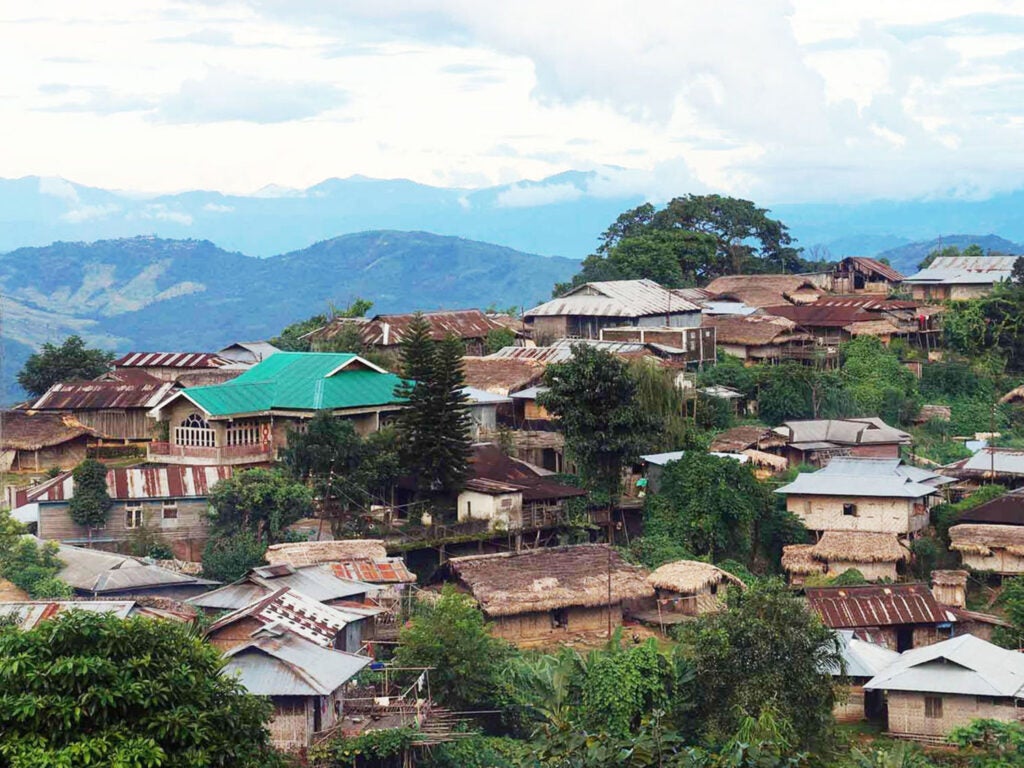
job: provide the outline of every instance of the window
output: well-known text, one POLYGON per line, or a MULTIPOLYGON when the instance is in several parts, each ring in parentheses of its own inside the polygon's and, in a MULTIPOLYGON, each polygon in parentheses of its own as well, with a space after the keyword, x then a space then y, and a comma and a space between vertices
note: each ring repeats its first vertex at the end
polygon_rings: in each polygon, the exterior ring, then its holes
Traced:
POLYGON ((215 447, 215 432, 209 426, 208 422, 198 413, 192 413, 183 420, 174 430, 174 441, 176 445, 198 447, 215 447))
POLYGON ((810 500, 803 500, 803 511, 805 515, 810 515, 812 511, 812 506, 810 500))
POLYGON ((257 445, 261 443, 261 424, 256 420, 251 419, 233 422, 226 428, 226 446, 257 445))
POLYGON ((467 501, 466 504, 466 512, 467 516, 472 516, 472 514, 471 501, 467 501))
POLYGON ((568 628, 568 615, 566 609, 555 609, 550 612, 551 622, 553 629, 568 628))
POLYGON ((844 503, 843 506, 843 516, 857 516, 857 505, 850 503, 844 503))
POLYGON ((500 499, 500 509, 510 509, 512 506, 512 499, 507 497, 500 499))
POLYGON ((925 717, 932 719, 941 719, 943 715, 942 708, 943 700, 941 696, 924 696, 925 706, 925 717))
POLYGON ((162 520, 177 520, 178 516, 178 510, 176 502, 165 502, 162 511, 162 520))
POLYGON ((1007 697, 997 697, 979 696, 976 697, 978 705, 993 706, 1015 706, 1014 699, 1007 697))
POLYGON ((143 516, 143 509, 141 503, 125 504, 125 529, 134 529, 142 526, 143 516))

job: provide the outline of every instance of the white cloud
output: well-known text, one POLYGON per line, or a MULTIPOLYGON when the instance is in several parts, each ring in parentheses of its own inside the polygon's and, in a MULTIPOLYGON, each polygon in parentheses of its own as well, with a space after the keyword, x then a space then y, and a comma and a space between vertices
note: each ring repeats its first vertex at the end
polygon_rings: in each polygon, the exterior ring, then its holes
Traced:
POLYGON ((577 200, 583 197, 584 191, 572 183, 558 183, 554 184, 516 184, 500 192, 495 203, 500 207, 533 207, 577 200))
POLYGON ((208 203, 203 206, 204 211, 216 213, 228 213, 235 210, 233 206, 222 204, 212 203, 208 203))
POLYGON ((104 218, 120 211, 122 206, 115 204, 99 204, 95 205, 83 205, 70 210, 60 216, 61 220, 70 223, 81 223, 90 220, 104 218))
POLYGON ((181 224, 187 226, 193 224, 193 217, 189 214, 185 212, 171 209, 164 204, 152 204, 146 206, 140 215, 143 219, 150 219, 164 221, 181 224))
POLYGON ((42 194, 66 200, 73 203, 79 200, 77 192, 72 184, 64 179, 56 177, 44 177, 39 179, 39 192, 42 194))

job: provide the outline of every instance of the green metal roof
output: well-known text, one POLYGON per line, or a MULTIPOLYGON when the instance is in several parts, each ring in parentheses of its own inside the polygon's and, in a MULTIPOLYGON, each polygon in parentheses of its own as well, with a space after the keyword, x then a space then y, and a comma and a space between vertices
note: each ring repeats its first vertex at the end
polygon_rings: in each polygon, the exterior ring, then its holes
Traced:
POLYGON ((265 359, 234 379, 219 385, 186 388, 182 392, 212 416, 224 416, 273 410, 339 410, 400 403, 401 399, 393 393, 402 380, 397 375, 369 370, 357 363, 351 368, 338 369, 358 356, 352 354, 323 353, 279 352, 265 359))

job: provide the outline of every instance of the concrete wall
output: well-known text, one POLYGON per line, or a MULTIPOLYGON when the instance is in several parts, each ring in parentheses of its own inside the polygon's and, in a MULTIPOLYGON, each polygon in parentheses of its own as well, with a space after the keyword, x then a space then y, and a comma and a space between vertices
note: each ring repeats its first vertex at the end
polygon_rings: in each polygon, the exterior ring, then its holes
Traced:
POLYGON ((1008 706, 996 705, 980 697, 944 694, 936 696, 942 700, 942 718, 926 717, 925 693, 891 691, 887 693, 888 709, 888 729, 891 733, 943 737, 956 727, 969 724, 972 720, 983 718, 1011 722, 1016 720, 1018 711, 1012 704, 1008 706))
POLYGON ((521 492, 497 495, 486 494, 474 491, 464 490, 459 495, 457 503, 458 511, 458 522, 465 522, 471 520, 486 520, 491 521, 491 527, 508 529, 512 521, 521 519, 523 501, 521 492))
POLYGON ((971 285, 955 285, 951 287, 950 296, 951 300, 968 300, 986 296, 992 293, 994 286, 991 284, 975 284, 971 285))
POLYGON ((818 496, 789 494, 787 498, 787 509, 800 518, 809 529, 817 531, 833 530, 838 531, 888 532, 896 534, 905 534, 919 531, 928 525, 929 519, 926 507, 922 514, 913 514, 916 500, 901 498, 818 496), (843 515, 843 504, 856 504, 857 515, 843 515))

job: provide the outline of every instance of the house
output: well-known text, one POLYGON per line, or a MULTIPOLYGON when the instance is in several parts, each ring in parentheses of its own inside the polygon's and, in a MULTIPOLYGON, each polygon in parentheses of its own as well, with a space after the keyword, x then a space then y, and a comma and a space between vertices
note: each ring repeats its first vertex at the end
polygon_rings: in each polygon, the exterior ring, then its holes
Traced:
POLYGON ((189 561, 199 561, 208 536, 209 493, 218 482, 231 477, 232 468, 220 466, 197 467, 187 466, 109 468, 106 476, 107 492, 113 501, 105 525, 91 530, 74 522, 70 516, 69 507, 75 491, 72 472, 66 472, 31 488, 17 491, 15 516, 23 523, 34 524, 39 538, 70 544, 82 544, 117 549, 143 530, 156 535, 169 545, 177 558, 189 561))
POLYGON ((733 586, 743 591, 747 586, 738 578, 713 564, 692 560, 680 560, 660 566, 648 576, 648 581, 655 593, 655 609, 629 613, 634 617, 648 623, 664 626, 683 622, 697 616, 722 610, 725 606, 724 598, 727 588, 733 586))
POLYGON ((763 309, 768 315, 786 318, 795 324, 800 331, 810 335, 814 342, 814 352, 827 358, 838 357, 840 344, 862 335, 876 336, 886 344, 900 333, 900 328, 888 318, 868 310, 863 302, 855 299, 834 298, 808 304, 772 306, 763 309))
POLYGON ((787 447, 785 453, 792 463, 827 464, 832 457, 847 456, 869 458, 900 458, 902 446, 911 445, 912 439, 908 433, 890 426, 877 417, 788 421, 774 430, 785 439, 787 447))
POLYGON ((363 647, 363 628, 372 625, 371 619, 380 609, 328 606, 288 587, 281 587, 263 598, 218 619, 205 630, 204 634, 208 641, 223 652, 247 642, 262 627, 276 627, 290 631, 322 647, 356 653, 363 647))
POLYGON ((22 410, 5 410, 0 413, 0 467, 3 471, 26 472, 39 472, 52 469, 67 469, 75 466, 86 458, 89 446, 97 442, 99 436, 96 431, 82 424, 70 415, 57 413, 34 413, 22 410))
POLYGON ((395 585, 414 584, 417 578, 407 567, 401 557, 388 557, 383 540, 377 539, 354 539, 346 540, 284 543, 271 545, 264 556, 269 565, 286 564, 298 568, 314 565, 328 565, 336 577, 350 581, 356 581, 380 587, 395 585))
POLYGON ((273 745, 280 750, 292 752, 303 750, 312 744, 314 735, 332 727, 341 717, 344 710, 344 688, 354 677, 371 663, 371 658, 324 647, 282 627, 272 625, 258 630, 250 640, 227 651, 223 674, 235 676, 243 688, 250 694, 269 698, 273 704, 273 715, 268 725, 273 745))
POLYGON ((492 632, 500 637, 522 645, 557 643, 578 635, 603 634, 622 623, 623 603, 653 596, 654 590, 647 581, 645 571, 624 561, 615 550, 605 545, 588 544, 562 547, 453 558, 447 564, 458 585, 472 595, 491 624, 492 632))
POLYGON ((76 594, 94 598, 168 598, 175 601, 188 599, 205 592, 219 583, 156 565, 146 559, 61 544, 57 556, 65 565, 56 575, 75 590, 76 594))
POLYGON ((905 650, 935 643, 953 636, 958 618, 951 608, 940 605, 926 585, 919 583, 805 588, 809 608, 815 612, 826 626, 836 630, 847 629, 857 630, 860 636, 884 647, 901 652, 905 650))
POLYGON ((0 602, 0 619, 14 620, 22 630, 30 630, 36 628, 43 622, 72 610, 103 614, 111 614, 121 618, 126 618, 138 616, 155 619, 161 619, 183 623, 191 623, 195 618, 195 613, 182 604, 166 600, 141 598, 137 600, 65 600, 0 602))
POLYGON ((940 604, 949 608, 958 618, 958 634, 970 634, 985 640, 991 640, 996 627, 1012 627, 1010 623, 997 616, 967 609, 966 604, 968 572, 964 570, 935 570, 931 572, 932 594, 940 604))
POLYGON ((934 259, 929 266, 904 279, 902 285, 910 288, 913 299, 923 301, 965 300, 987 295, 997 283, 1009 281, 1017 256, 939 256, 934 259))
POLYGON ((707 285, 705 290, 713 295, 717 301, 730 300, 758 308, 789 303, 796 304, 814 302, 827 292, 806 276, 773 274, 773 275, 753 274, 755 275, 730 275, 717 278, 707 285))
POLYGON ((524 324, 538 344, 545 338, 563 338, 572 337, 599 339, 601 328, 626 326, 677 327, 696 327, 700 325, 701 314, 699 305, 672 290, 664 288, 652 280, 640 279, 584 283, 571 289, 558 298, 544 303, 524 313, 524 324))
POLYGON ((816 544, 797 544, 784 547, 782 566, 790 575, 790 584, 801 585, 807 575, 823 574, 833 577, 853 568, 858 571, 869 581, 887 580, 895 581, 897 577, 897 565, 910 560, 910 552, 898 539, 896 534, 859 531, 846 531, 826 530, 816 544))
POLYGON ((842 660, 842 667, 829 666, 827 671, 831 676, 842 678, 845 696, 840 696, 832 711, 837 722, 857 722, 865 719, 876 720, 884 716, 884 695, 878 690, 864 691, 864 685, 892 665, 901 656, 897 652, 857 637, 855 630, 837 630, 836 634, 842 660))
POLYGON ((147 441, 154 438, 155 422, 149 415, 149 411, 169 396, 177 388, 175 383, 157 378, 141 370, 127 368, 106 374, 94 380, 62 382, 55 384, 31 405, 31 411, 50 414, 69 414, 78 422, 94 430, 106 440, 147 441))
POLYGON ((714 436, 709 446, 709 451, 731 454, 739 453, 750 457, 754 464, 760 467, 766 467, 774 472, 784 471, 788 466, 788 460, 782 455, 787 444, 786 439, 771 429, 749 425, 744 425, 728 429, 714 436))
POLYGON ((955 728, 968 725, 976 719, 991 719, 1007 722, 1019 722, 1021 709, 1024 704, 1024 654, 1004 649, 969 634, 964 634, 939 643, 906 651, 893 663, 865 684, 864 691, 884 691, 887 707, 887 731, 890 735, 909 738, 943 739, 955 728))
POLYGON ((223 611, 235 611, 248 607, 285 587, 326 605, 333 606, 344 603, 361 604, 367 603, 367 598, 378 591, 373 585, 336 577, 328 566, 318 565, 295 567, 284 562, 252 569, 246 576, 232 583, 189 600, 189 604, 208 613, 223 611))
POLYGON ((843 259, 835 265, 832 271, 832 291, 841 294, 856 294, 865 293, 887 295, 898 290, 905 277, 889 265, 872 258, 851 256, 843 259))
POLYGON ((182 386, 199 386, 220 383, 236 376, 241 369, 231 361, 215 354, 202 352, 129 352, 113 362, 115 372, 133 371, 146 373, 159 380, 178 384, 182 386))
POLYGON ((234 365, 251 366, 282 350, 265 341, 257 341, 255 342, 236 342, 229 345, 216 352, 216 356, 234 365))
POLYGON ((786 318, 767 314, 737 315, 723 314, 704 317, 702 327, 715 329, 717 348, 725 353, 751 363, 764 362, 777 362, 783 359, 801 359, 810 357, 813 349, 813 338, 810 334, 798 329, 796 323, 786 318))
POLYGON ((556 527, 565 523, 563 504, 566 499, 586 497, 586 490, 554 482, 547 471, 506 455, 495 444, 475 444, 469 462, 470 475, 457 500, 458 522, 486 521, 488 529, 518 532, 556 527))
POLYGON ((498 432, 498 410, 501 405, 510 406, 513 402, 512 398, 472 387, 467 386, 462 389, 467 398, 467 404, 471 422, 470 433, 471 439, 476 440, 484 439, 498 432))
MULTIPOLYGON (((545 364, 531 360, 507 358, 498 353, 485 357, 463 357, 464 379, 468 387, 507 397, 512 392, 519 391, 535 385, 543 378, 545 364)), ((515 347, 508 349, 521 350, 535 349, 515 347)))
POLYGON ((899 459, 840 457, 832 459, 825 467, 815 472, 800 473, 794 481, 774 491, 785 496, 787 509, 798 517, 811 531, 854 531, 912 535, 928 525, 932 501, 949 479, 926 470, 906 465, 899 459))
MULTIPOLYGON (((402 343, 408 337, 410 325, 415 317, 415 313, 377 315, 372 318, 336 318, 326 325, 304 336, 310 343, 314 351, 329 350, 332 341, 341 334, 353 332, 357 335, 363 347, 379 352, 398 354, 402 343)), ((511 330, 517 336, 522 335, 508 326, 508 321, 502 322, 477 309, 420 312, 430 327, 431 338, 438 342, 453 335, 465 343, 467 355, 479 356, 487 353, 487 339, 490 332, 511 330)))
POLYGON ((255 365, 230 381, 218 385, 186 388, 171 395, 153 410, 154 418, 167 425, 170 440, 152 443, 147 447, 150 461, 178 464, 258 464, 271 462, 278 450, 287 446, 287 432, 299 428, 319 412, 326 411, 337 417, 349 420, 360 435, 376 431, 403 406, 395 392, 401 378, 353 354, 280 352, 255 365))
POLYGON ((978 571, 993 571, 1004 576, 1024 574, 1024 492, 1018 490, 989 501, 961 514, 956 524, 948 530, 952 549, 960 553, 964 566, 978 571))
POLYGON ((974 484, 983 481, 994 482, 1013 488, 1018 488, 1024 484, 1024 450, 1012 448, 983 447, 967 458, 942 467, 943 473, 959 480, 974 484))
POLYGON ((601 328, 600 340, 611 342, 637 342, 647 346, 653 353, 684 365, 714 362, 717 358, 716 334, 714 326, 703 323, 696 327, 651 327, 646 325, 621 327, 601 328))

